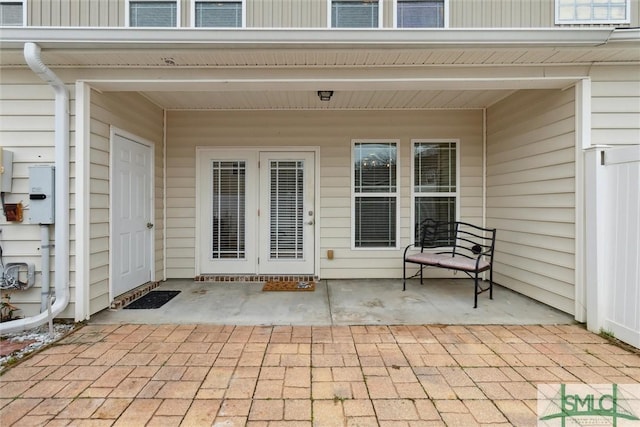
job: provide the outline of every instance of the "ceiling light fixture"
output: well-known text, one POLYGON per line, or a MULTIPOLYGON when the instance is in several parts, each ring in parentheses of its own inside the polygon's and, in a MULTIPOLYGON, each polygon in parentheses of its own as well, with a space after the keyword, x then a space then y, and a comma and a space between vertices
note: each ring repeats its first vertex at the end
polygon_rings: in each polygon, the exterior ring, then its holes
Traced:
POLYGON ((321 90, 316 93, 321 101, 330 101, 331 97, 332 97, 334 92, 330 90, 321 90))

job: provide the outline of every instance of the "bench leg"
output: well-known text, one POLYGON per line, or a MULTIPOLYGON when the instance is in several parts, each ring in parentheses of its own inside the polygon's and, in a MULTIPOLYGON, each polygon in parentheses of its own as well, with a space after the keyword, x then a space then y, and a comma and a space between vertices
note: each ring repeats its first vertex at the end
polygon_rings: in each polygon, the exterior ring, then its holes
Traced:
POLYGON ((490 280, 489 278, 490 284, 490 299, 493 299, 493 270, 491 267, 490 274, 490 280))
POLYGON ((403 261, 403 291, 407 290, 406 289, 406 262, 403 261))
POLYGON ((423 285, 423 275, 424 265, 420 265, 420 284, 423 285))
POLYGON ((475 274, 474 286, 475 290, 474 294, 474 309, 477 308, 478 294, 479 285, 478 280, 479 280, 478 275, 478 273, 475 274))

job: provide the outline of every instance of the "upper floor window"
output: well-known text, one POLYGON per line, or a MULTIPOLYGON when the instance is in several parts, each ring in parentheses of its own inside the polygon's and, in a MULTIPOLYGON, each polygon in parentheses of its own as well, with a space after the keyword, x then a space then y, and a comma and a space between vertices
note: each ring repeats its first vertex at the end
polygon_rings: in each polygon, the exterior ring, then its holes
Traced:
POLYGON ((630 0, 556 0, 556 24, 597 24, 630 23, 630 0))
POLYGON ((240 28, 245 26, 244 0, 195 0, 193 4, 194 27, 240 28))
POLYGON ((176 0, 129 0, 128 5, 127 26, 132 27, 177 27, 179 20, 179 8, 176 0))
POLYGON ((330 0, 331 8, 330 17, 331 15, 331 28, 377 28, 381 26, 381 17, 379 5, 379 0, 330 0))
POLYGON ((397 28, 440 28, 445 27, 445 0, 396 0, 396 9, 395 7, 396 18, 395 23, 397 28))
POLYGON ((0 26, 24 26, 26 23, 25 6, 23 1, 2 1, 0 4, 0 26))

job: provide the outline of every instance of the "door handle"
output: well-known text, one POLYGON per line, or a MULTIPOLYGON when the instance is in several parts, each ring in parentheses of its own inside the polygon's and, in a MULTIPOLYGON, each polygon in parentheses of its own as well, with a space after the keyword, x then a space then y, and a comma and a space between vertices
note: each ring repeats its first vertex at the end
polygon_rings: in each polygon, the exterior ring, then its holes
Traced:
POLYGON ((153 224, 149 222, 146 224, 147 229, 148 228, 149 229, 153 228, 154 224, 153 224))
POLYGON ((308 220, 310 221, 306 222, 307 225, 314 225, 314 221, 312 220, 308 220))

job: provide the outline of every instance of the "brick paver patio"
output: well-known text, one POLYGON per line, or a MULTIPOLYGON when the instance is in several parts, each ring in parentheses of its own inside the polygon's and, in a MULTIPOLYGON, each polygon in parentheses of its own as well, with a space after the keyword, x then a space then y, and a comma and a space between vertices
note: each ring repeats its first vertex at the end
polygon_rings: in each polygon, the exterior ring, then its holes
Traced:
POLYGON ((10 368, 0 379, 0 423, 3 427, 14 426, 271 426, 315 426, 536 425, 536 383, 640 383, 640 354, 614 345, 578 325, 544 326, 453 326, 249 327, 201 325, 91 325, 81 328, 53 346, 10 368))

